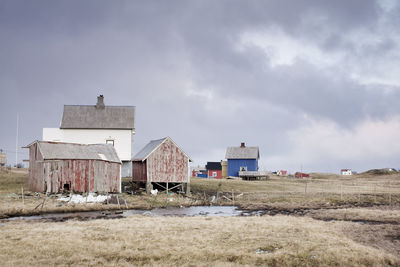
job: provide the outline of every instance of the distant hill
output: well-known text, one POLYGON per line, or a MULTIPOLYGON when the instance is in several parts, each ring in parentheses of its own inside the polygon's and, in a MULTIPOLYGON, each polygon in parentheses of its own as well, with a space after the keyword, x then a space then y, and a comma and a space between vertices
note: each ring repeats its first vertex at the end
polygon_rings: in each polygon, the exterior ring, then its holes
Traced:
POLYGON ((372 169, 362 173, 361 174, 378 175, 384 175, 398 173, 398 171, 396 169, 392 168, 385 168, 381 169, 372 169))

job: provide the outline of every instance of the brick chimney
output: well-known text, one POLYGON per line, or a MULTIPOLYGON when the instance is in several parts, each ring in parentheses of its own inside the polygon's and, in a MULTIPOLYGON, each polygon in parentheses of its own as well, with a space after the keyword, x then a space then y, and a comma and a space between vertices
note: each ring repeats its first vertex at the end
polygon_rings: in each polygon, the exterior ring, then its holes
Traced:
POLYGON ((240 147, 243 148, 245 147, 245 143, 243 142, 242 142, 240 147))
POLYGON ((96 107, 98 109, 103 109, 105 108, 104 101, 104 97, 103 95, 99 95, 97 98, 97 102, 96 107))

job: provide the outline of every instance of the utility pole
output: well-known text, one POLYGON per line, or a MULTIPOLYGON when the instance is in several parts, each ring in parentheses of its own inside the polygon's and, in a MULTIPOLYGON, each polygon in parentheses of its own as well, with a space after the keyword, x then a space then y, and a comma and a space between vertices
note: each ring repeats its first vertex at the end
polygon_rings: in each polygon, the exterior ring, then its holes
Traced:
POLYGON ((18 162, 18 143, 19 127, 19 115, 17 112, 17 120, 16 135, 16 164, 15 162, 16 166, 17 168, 18 162))

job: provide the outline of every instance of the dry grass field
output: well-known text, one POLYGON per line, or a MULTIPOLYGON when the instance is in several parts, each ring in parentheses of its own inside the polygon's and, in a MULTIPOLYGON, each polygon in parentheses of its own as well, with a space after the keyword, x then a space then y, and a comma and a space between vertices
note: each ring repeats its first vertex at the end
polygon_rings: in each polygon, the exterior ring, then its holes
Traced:
POLYGON ((302 180, 273 177, 266 181, 221 180, 192 178, 192 196, 185 197, 178 194, 168 195, 162 193, 155 196, 121 193, 120 198, 125 200, 127 204, 68 204, 60 202, 57 195, 47 197, 27 191, 27 171, 15 170, 10 173, 0 171, 0 217, 57 212, 124 209, 128 208, 149 209, 156 207, 202 205, 236 205, 245 209, 261 211, 262 217, 148 217, 135 215, 125 219, 53 222, 33 221, 0 221, 0 262, 2 266, 41 265, 108 265, 113 266, 136 265, 181 265, 192 266, 221 265, 225 266, 246 265, 299 266, 400 266, 400 175, 359 175, 344 177, 338 175, 314 174, 310 179, 302 180))
POLYGON ((135 265, 190 266, 235 266, 239 265, 282 266, 400 266, 399 258, 383 250, 360 244, 349 238, 341 229, 352 227, 352 223, 344 222, 323 222, 304 217, 282 216, 240 217, 216 217, 212 218, 200 217, 148 217, 135 215, 125 219, 109 220, 96 220, 84 222, 70 221, 59 223, 29 222, 13 222, 0 225, 0 261, 3 266, 67 266, 86 265, 123 266, 135 265))
POLYGON ((217 192, 222 195, 216 199, 226 204, 228 198, 237 205, 246 209, 259 209, 274 208, 274 207, 291 209, 302 208, 321 208, 344 206, 344 207, 361 206, 384 205, 395 205, 400 203, 400 174, 374 176, 364 175, 344 176, 328 174, 314 174, 308 179, 292 179, 273 176, 268 181, 248 181, 236 180, 192 178, 191 185, 193 191, 210 196, 217 196, 217 192))

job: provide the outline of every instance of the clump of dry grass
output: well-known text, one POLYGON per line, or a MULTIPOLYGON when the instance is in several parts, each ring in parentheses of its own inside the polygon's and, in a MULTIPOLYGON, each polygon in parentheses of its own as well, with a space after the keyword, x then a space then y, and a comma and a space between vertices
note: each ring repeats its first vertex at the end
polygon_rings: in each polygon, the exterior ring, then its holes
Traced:
POLYGON ((188 217, 184 218, 170 217, 153 217, 133 216, 129 218, 114 220, 97 220, 86 222, 71 221, 60 223, 35 223, 13 222, 1 226, 0 237, 2 241, 0 245, 0 260, 4 265, 15 266, 28 265, 32 266, 47 265, 92 265, 125 266, 131 265, 198 266, 221 265, 227 266, 246 265, 281 266, 376 266, 400 264, 399 259, 380 250, 358 244, 337 231, 337 227, 342 228, 348 223, 322 222, 307 218, 280 216, 221 218, 188 217))

